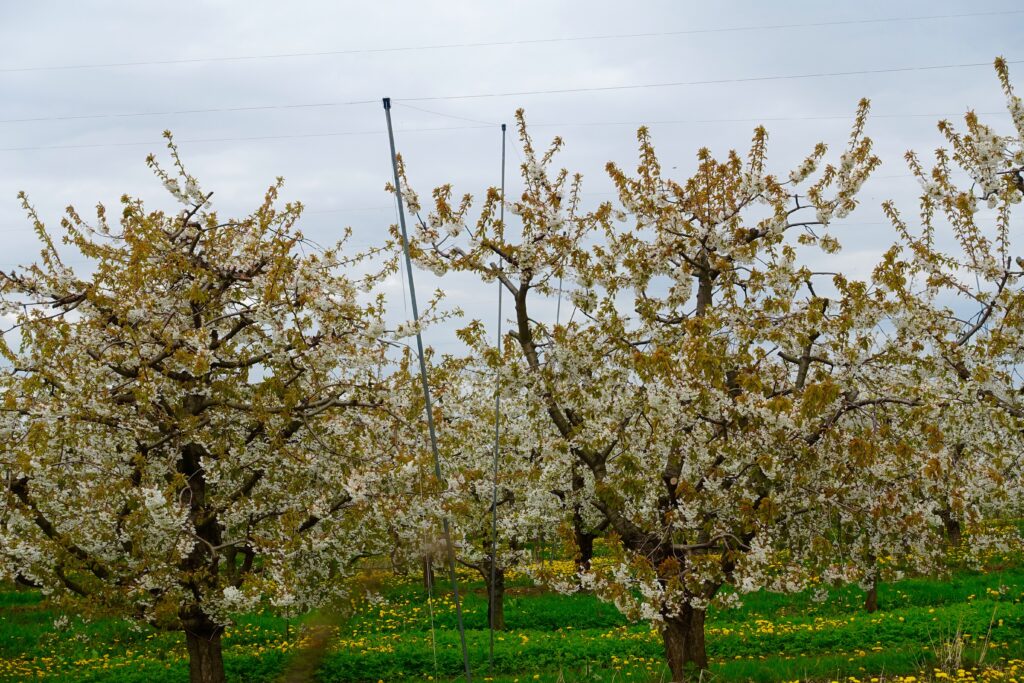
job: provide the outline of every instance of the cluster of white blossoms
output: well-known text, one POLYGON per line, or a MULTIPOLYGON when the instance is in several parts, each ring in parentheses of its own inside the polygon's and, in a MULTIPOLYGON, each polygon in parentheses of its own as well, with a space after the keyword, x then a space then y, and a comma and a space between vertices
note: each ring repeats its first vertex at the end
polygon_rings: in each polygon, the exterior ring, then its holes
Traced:
POLYGON ((1004 184, 1001 173, 1006 167, 1005 148, 1005 140, 987 125, 978 123, 973 129, 971 142, 975 153, 974 180, 979 184, 982 197, 986 199, 988 209, 996 208, 1004 184))
POLYGON ((247 595, 244 591, 233 585, 225 586, 220 596, 210 595, 207 604, 211 615, 220 622, 227 624, 232 622, 232 615, 248 613, 259 608, 261 595, 255 591, 247 595))
POLYGON ((457 237, 465 230, 465 226, 453 221, 452 222, 448 222, 440 226, 440 229, 451 238, 457 237))
POLYGON ((397 326, 391 335, 393 339, 398 340, 410 337, 416 335, 419 330, 419 327, 415 321, 404 321, 397 326))
MULTIPOLYGON (((1024 99, 1011 93, 1008 96, 1007 105, 1020 139, 1024 139, 1024 99)), ((1016 158, 1019 164, 1024 162, 1020 157, 1021 151, 1018 150, 1016 158)))
POLYGON ((818 159, 812 156, 810 156, 803 161, 797 168, 790 172, 789 177, 791 183, 796 184, 801 183, 817 170, 818 159))
POLYGON ((183 529, 187 516, 181 506, 169 504, 162 491, 156 487, 142 487, 141 492, 144 505, 149 514, 151 522, 158 533, 162 534, 183 529))
POLYGON ((365 335, 369 338, 374 339, 378 339, 386 333, 386 328, 383 321, 375 320, 365 328, 365 335))
POLYGON ((524 179, 533 183, 539 183, 543 181, 544 177, 544 172, 542 167, 533 154, 528 154, 527 159, 524 163, 524 179))
POLYGON ((920 177, 919 182, 921 186, 923 194, 932 201, 940 200, 943 196, 943 189, 941 185, 934 180, 928 179, 924 177, 920 177))

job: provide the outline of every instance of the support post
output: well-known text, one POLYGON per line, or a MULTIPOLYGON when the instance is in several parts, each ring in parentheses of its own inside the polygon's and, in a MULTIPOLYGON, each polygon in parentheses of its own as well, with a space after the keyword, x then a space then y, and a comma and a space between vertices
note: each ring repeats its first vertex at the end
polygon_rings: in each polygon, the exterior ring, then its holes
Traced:
MULTIPOLYGON (((500 376, 500 365, 496 373, 495 400, 495 432, 492 493, 492 541, 489 592, 489 666, 492 671, 494 662, 495 600, 497 557, 497 503, 500 436, 501 397, 500 376)), ((506 124, 501 124, 501 202, 499 210, 499 220, 504 231, 506 124)), ((499 363, 501 363, 502 331, 502 293, 503 285, 499 278, 497 282, 498 295, 497 344, 499 363)))
MULTIPOLYGON (((416 340, 426 416, 436 479, 444 489, 445 481, 441 469, 429 386, 421 331, 419 327, 419 319, 408 237, 391 115, 391 98, 384 97, 383 103, 386 119, 397 202, 399 211, 399 220, 409 288, 410 300, 416 332, 416 340)), ((467 683, 471 683, 472 677, 466 641, 462 610, 455 565, 455 551, 452 543, 449 518, 446 513, 443 517, 443 531, 447 552, 447 558, 467 683)))

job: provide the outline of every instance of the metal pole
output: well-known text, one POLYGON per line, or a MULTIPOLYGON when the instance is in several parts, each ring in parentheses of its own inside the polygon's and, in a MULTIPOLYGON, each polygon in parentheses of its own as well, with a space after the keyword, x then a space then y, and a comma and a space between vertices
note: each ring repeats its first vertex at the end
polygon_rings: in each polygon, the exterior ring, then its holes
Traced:
MULTIPOLYGON (((384 97, 383 102, 386 118, 396 193, 399 211, 399 218, 413 319, 416 326, 416 339, 425 409, 436 478, 444 489, 445 481, 441 470, 424 351, 421 332, 419 328, 419 318, 404 210, 391 116, 391 105, 390 98, 384 97)), ((455 554, 452 542, 448 515, 442 517, 444 538, 448 553, 448 562, 467 683, 471 682, 472 678, 466 641, 461 604, 455 567, 455 554)))
MULTIPOLYGON (((501 407, 500 378, 503 316, 502 315, 502 290, 504 286, 499 277, 497 282, 498 290, 498 313, 497 346, 499 364, 496 374, 495 399, 495 435, 493 469, 492 504, 492 545, 490 575, 489 607, 490 619, 489 666, 493 671, 495 618, 495 603, 497 552, 497 502, 501 407)), ((501 156, 501 202, 499 210, 499 220, 504 232, 505 174, 505 152, 506 124, 501 124, 502 141, 501 156)))

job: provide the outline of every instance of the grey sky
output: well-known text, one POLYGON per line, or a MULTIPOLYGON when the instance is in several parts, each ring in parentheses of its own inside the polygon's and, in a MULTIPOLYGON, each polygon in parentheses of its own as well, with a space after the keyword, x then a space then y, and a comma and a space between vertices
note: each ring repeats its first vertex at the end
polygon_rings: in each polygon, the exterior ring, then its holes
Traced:
MULTIPOLYGON (((933 121, 973 108, 980 112, 1005 112, 998 84, 990 66, 750 82, 736 79, 989 62, 997 55, 1024 61, 1024 15, 1018 2, 666 2, 401 2, 72 2, 0 0, 0 269, 33 259, 39 248, 14 196, 23 188, 52 228, 68 203, 86 213, 98 200, 113 207, 123 192, 174 208, 143 162, 147 152, 162 152, 159 134, 165 127, 176 134, 186 163, 211 191, 221 215, 239 214, 254 206, 275 175, 286 176, 286 198, 301 200, 309 207, 301 228, 312 239, 328 243, 350 224, 359 247, 381 242, 395 216, 392 199, 382 190, 390 171, 380 96, 392 96, 399 145, 420 194, 445 181, 473 194, 498 181, 499 131, 474 122, 511 122, 515 108, 525 107, 538 143, 558 133, 568 143, 561 164, 586 175, 584 190, 595 203, 607 198, 606 160, 634 166, 634 128, 650 122, 664 164, 684 177, 701 145, 718 153, 747 144, 756 119, 770 128, 773 169, 785 173, 819 140, 842 146, 850 119, 816 118, 852 114, 860 97, 871 97, 875 115, 868 125, 885 163, 862 193, 863 206, 835 230, 846 248, 840 258, 853 274, 863 274, 892 239, 877 206, 891 196, 912 211, 917 188, 899 157, 909 147, 926 153, 940 143, 933 121), (31 68, 516 41, 615 34, 676 32, 666 35, 241 60, 73 69, 31 68), (711 80, 727 83, 555 94, 406 101, 415 98, 711 80), (709 30, 960 14, 999 13, 986 16, 725 31, 709 30), (133 116, 106 115, 346 102, 370 99, 368 104, 133 116)), ((446 283, 450 303, 490 322, 494 317, 494 292, 466 279, 446 283)), ((453 351, 451 329, 429 333, 427 343, 453 351)), ((404 317, 397 280, 390 293, 396 320, 404 317)), ((517 188, 517 154, 509 149, 510 192, 517 188)), ((419 290, 425 295, 437 281, 417 272, 419 290)), ((1014 79, 1024 91, 1023 63, 1011 66, 1014 79)), ((988 118, 1007 127, 1002 113, 988 118)))

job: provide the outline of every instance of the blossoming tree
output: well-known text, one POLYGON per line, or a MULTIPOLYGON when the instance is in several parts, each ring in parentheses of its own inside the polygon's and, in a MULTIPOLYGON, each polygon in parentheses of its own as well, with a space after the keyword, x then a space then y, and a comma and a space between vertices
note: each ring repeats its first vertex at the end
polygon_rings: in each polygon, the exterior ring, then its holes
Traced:
POLYGON ((447 357, 429 368, 440 459, 444 486, 440 486, 433 473, 432 455, 422 418, 422 391, 418 376, 401 370, 395 374, 396 386, 401 385, 404 398, 406 425, 394 434, 404 465, 393 473, 386 488, 395 501, 388 521, 399 563, 426 554, 441 557, 447 552, 439 533, 444 515, 450 519, 456 562, 478 574, 486 586, 489 607, 486 623, 498 630, 505 629, 504 610, 505 581, 509 570, 529 571, 530 547, 538 532, 559 521, 553 511, 561 506, 538 463, 545 441, 530 430, 531 422, 519 418, 523 411, 520 396, 505 394, 500 415, 500 435, 495 472, 495 400, 496 378, 492 368, 463 357, 447 357))
POLYGON ((541 444, 530 435, 525 444, 515 427, 521 407, 517 396, 506 394, 500 424, 501 434, 495 454, 495 401, 496 379, 489 366, 475 367, 462 359, 451 359, 436 370, 441 417, 439 434, 442 454, 448 472, 447 488, 436 507, 449 513, 453 521, 458 562, 478 573, 484 582, 488 597, 488 624, 496 630, 505 630, 504 603, 506 572, 521 567, 529 560, 528 545, 537 526, 535 497, 551 496, 543 488, 536 465, 541 444))
POLYGON ((880 280, 901 303, 893 341, 913 350, 920 389, 933 411, 932 449, 922 466, 929 498, 935 502, 937 520, 952 545, 960 544, 965 528, 972 528, 976 542, 984 540, 980 522, 995 515, 1018 515, 1021 490, 1021 421, 1024 417, 1020 368, 1024 357, 1024 297, 1020 285, 1024 272, 1024 260, 1015 250, 1011 234, 1014 209, 1024 198, 1024 103, 1013 91, 1006 62, 1001 57, 994 62, 1014 128, 1004 136, 968 111, 962 133, 946 120, 938 124, 950 147, 936 150, 934 167, 926 169, 915 152, 907 152, 906 160, 923 188, 915 227, 892 201, 883 206, 901 238, 878 269, 880 280))
MULTIPOLYGON (((958 561, 980 561, 988 549, 1005 546, 1014 536, 986 523, 991 520, 1018 517, 1021 495, 1020 364, 1021 329, 1019 282, 1023 271, 1011 256, 1009 233, 1012 206, 1022 201, 1024 108, 1012 89, 1004 60, 995 62, 1017 133, 1003 137, 968 113, 966 134, 957 133, 947 121, 939 126, 954 151, 938 150, 935 167, 926 172, 916 154, 908 151, 907 160, 922 186, 918 228, 912 228, 892 201, 883 205, 897 231, 897 240, 875 269, 873 285, 891 307, 890 324, 885 328, 888 375, 901 374, 905 385, 913 389, 906 404, 860 414, 860 424, 847 420, 848 444, 845 461, 838 461, 834 479, 844 485, 833 496, 833 508, 817 511, 828 517, 805 525, 804 544, 813 545, 824 527, 831 527, 828 552, 805 554, 824 579, 861 582, 867 592, 866 609, 877 609, 877 582, 882 578, 898 578, 908 572, 934 572, 946 569, 952 552, 958 561)), ((797 543, 795 534, 788 541, 790 549, 797 543)))
POLYGON ((340 246, 312 252, 295 226, 301 204, 276 205, 281 181, 274 184, 254 212, 238 220, 221 220, 169 142, 174 165, 169 173, 150 156, 149 164, 183 208, 178 214, 147 210, 139 200, 122 197, 119 226, 111 225, 103 205, 91 226, 70 207, 63 222, 64 241, 93 263, 90 272, 78 272, 64 262, 61 251, 25 199, 25 206, 42 243, 41 262, 0 276, 0 303, 5 320, 15 320, 3 335, 0 377, 3 440, 0 509, 0 572, 85 607, 106 610, 162 628, 185 631, 192 681, 216 682, 224 679, 220 640, 231 613, 266 605, 297 613, 332 596, 352 560, 378 547, 369 510, 386 454, 366 447, 366 435, 379 430, 381 344, 376 340, 383 300, 361 303, 360 290, 371 290, 388 269, 365 268, 361 257, 343 257, 340 246))
POLYGON ((824 164, 827 148, 820 144, 789 177, 779 178, 766 170, 767 132, 758 128, 746 160, 732 152, 722 161, 701 149, 693 176, 680 183, 664 177, 647 130, 639 130, 640 162, 635 177, 609 164, 622 209, 606 204, 590 212, 581 208, 580 177, 550 168, 561 141, 538 154, 519 115, 525 192, 506 207, 521 223, 516 230, 496 219, 500 193, 490 190, 465 244, 457 239, 468 219, 470 199, 454 202, 450 186, 435 189, 432 217, 415 232, 414 258, 435 272, 466 271, 501 282, 514 301, 510 332, 517 354, 500 360, 472 339, 477 355, 503 367, 505 380, 528 396, 527 414, 554 431, 562 444, 542 454, 583 470, 591 480, 589 502, 606 523, 618 561, 585 573, 585 582, 633 617, 650 619, 660 626, 672 675, 680 681, 691 666, 706 668, 703 620, 710 601, 731 599, 719 590, 728 584, 740 592, 766 587, 793 590, 806 585, 808 553, 821 553, 830 541, 825 515, 815 514, 845 494, 845 456, 871 417, 917 405, 912 384, 879 329, 891 324, 892 302, 876 287, 796 262, 807 250, 819 249, 818 264, 840 249, 828 225, 855 209, 857 191, 879 162, 863 133, 868 103, 858 112, 849 143, 835 164, 824 164), (569 281, 574 312, 566 324, 545 325, 533 314, 534 301, 555 294, 558 280, 569 281))

